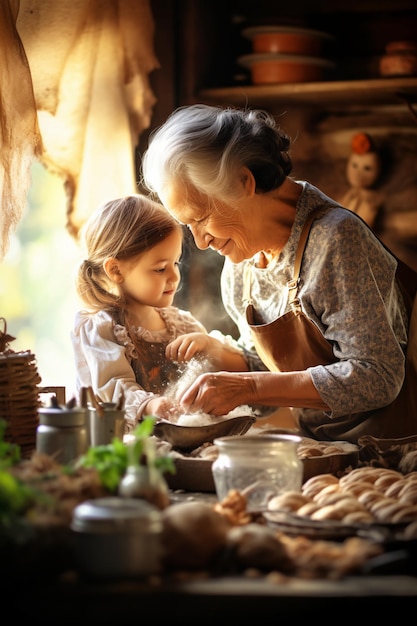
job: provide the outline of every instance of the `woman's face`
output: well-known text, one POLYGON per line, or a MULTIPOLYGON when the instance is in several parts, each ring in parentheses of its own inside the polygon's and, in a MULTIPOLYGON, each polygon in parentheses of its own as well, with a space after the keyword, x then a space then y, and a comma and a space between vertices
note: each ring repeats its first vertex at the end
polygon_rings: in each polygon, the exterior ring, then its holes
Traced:
POLYGON ((198 248, 202 250, 209 248, 213 249, 221 255, 229 258, 231 262, 236 263, 253 256, 258 250, 253 237, 254 228, 250 216, 251 211, 248 205, 248 200, 243 197, 242 200, 233 201, 233 206, 223 201, 211 200, 206 196, 182 184, 173 183, 167 193, 160 194, 161 200, 169 212, 181 223, 187 226, 191 232, 198 248))
POLYGON ((355 188, 370 188, 376 181, 380 172, 380 167, 378 155, 375 153, 370 152, 363 154, 351 154, 348 160, 346 173, 349 184, 355 188))

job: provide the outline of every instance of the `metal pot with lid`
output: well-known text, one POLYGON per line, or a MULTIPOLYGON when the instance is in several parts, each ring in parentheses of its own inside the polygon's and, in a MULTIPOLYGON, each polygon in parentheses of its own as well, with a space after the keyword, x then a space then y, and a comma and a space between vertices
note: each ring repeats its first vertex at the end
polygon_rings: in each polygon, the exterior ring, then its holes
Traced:
POLYGON ((76 556, 81 572, 89 576, 103 578, 145 577, 149 575, 158 573, 161 569, 162 545, 161 539, 163 522, 160 511, 147 501, 134 498, 108 497, 87 501, 74 508, 71 529, 75 535, 76 556))

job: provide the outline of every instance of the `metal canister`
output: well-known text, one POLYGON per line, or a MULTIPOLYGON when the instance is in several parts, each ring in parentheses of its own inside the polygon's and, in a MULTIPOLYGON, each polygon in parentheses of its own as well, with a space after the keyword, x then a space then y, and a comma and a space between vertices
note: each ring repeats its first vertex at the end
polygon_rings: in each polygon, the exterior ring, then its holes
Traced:
POLYGON ((161 512, 155 506, 144 500, 127 498, 107 497, 84 502, 75 507, 71 526, 75 539, 76 556, 81 572, 89 577, 108 578, 141 577, 159 573, 161 569, 163 556, 162 535, 163 525, 161 512))
POLYGON ((90 406, 87 418, 87 428, 89 445, 93 447, 110 444, 114 438, 122 440, 125 433, 125 413, 123 409, 118 409, 114 403, 108 402, 101 402, 98 408, 90 406))
POLYGON ((73 461, 87 451, 88 447, 88 440, 86 426, 87 408, 80 408, 55 407, 51 408, 38 408, 39 423, 36 434, 36 448, 37 452, 48 454, 54 458, 58 463, 67 464, 73 461))

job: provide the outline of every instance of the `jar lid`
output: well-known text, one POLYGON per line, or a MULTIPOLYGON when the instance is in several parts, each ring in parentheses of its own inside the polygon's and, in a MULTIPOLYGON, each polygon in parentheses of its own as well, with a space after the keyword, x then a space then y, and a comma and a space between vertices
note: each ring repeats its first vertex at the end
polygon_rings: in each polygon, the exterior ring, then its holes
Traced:
POLYGON ((41 425, 53 426, 72 427, 86 425, 87 408, 78 408, 70 409, 66 407, 55 407, 51 408, 38 408, 39 421, 41 425))
POLYGON ((299 435, 287 434, 262 434, 264 435, 242 436, 231 436, 221 437, 214 440, 214 444, 221 448, 224 447, 232 449, 240 449, 243 447, 247 448, 249 446, 253 447, 262 452, 262 449, 266 446, 276 445, 280 444, 285 445, 291 444, 297 446, 301 443, 302 439, 299 435))
MULTIPOLYGON (((107 411, 118 411, 122 412, 122 409, 117 409, 118 404, 114 402, 99 402, 98 405, 100 409, 100 410, 107 411)), ((90 403, 88 403, 88 409, 91 411, 96 411, 97 409, 98 408, 90 403)))
POLYGON ((105 534, 110 533, 120 533, 128 531, 151 532, 159 532, 162 528, 162 518, 159 509, 150 503, 141 499, 117 497, 106 497, 86 501, 76 506, 73 512, 71 529, 75 531, 105 534))

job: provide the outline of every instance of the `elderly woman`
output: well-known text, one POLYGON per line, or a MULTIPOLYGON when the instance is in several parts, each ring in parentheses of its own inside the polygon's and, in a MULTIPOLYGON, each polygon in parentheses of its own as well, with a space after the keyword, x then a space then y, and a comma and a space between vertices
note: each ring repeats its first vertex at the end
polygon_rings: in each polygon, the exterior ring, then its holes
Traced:
MULTIPOLYGON (((233 354, 233 363, 217 361, 219 371, 202 374, 179 399, 186 410, 222 415, 242 404, 292 408, 301 434, 323 440, 345 439, 355 443, 362 434, 394 438, 417 434, 417 412, 415 395, 416 371, 406 366, 409 321, 415 285, 406 298, 398 279, 400 263, 381 243, 362 219, 309 183, 291 178, 290 138, 278 127, 273 116, 265 111, 232 109, 198 104, 177 109, 151 137, 142 162, 143 181, 180 223, 188 226, 199 249, 212 248, 225 258, 221 279, 223 305, 239 329, 240 355, 233 354)), ((170 344, 170 357, 179 359, 193 341, 194 351, 207 350, 211 337, 190 336, 170 344)))

